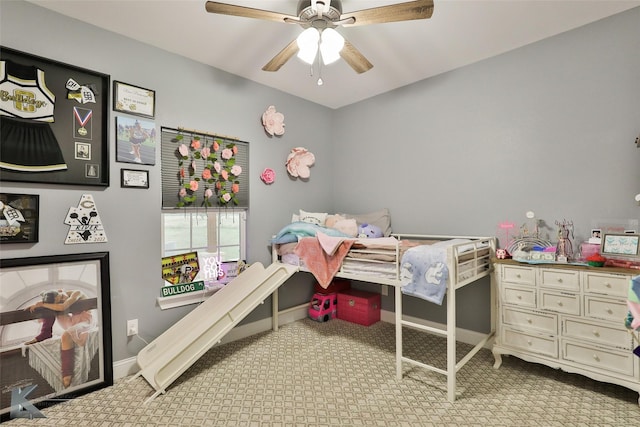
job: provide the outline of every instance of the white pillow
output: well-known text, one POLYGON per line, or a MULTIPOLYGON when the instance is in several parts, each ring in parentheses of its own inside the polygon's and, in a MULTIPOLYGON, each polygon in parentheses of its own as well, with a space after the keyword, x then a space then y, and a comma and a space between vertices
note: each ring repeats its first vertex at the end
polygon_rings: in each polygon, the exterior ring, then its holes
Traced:
POLYGON ((310 223, 324 227, 328 213, 319 213, 307 212, 301 209, 300 208, 299 214, 300 212, 299 221, 310 223))

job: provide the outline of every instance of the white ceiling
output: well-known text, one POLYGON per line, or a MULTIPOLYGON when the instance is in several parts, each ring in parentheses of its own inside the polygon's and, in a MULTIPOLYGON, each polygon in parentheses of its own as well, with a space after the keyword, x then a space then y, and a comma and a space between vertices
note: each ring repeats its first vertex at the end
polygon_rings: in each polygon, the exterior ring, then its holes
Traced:
MULTIPOLYGON (((375 66, 369 72, 358 75, 343 60, 321 69, 324 86, 317 86, 317 68, 311 78, 309 66, 294 57, 276 73, 261 71, 263 66, 303 30, 297 25, 206 13, 204 0, 27 0, 33 3, 94 25, 215 67, 245 78, 331 108, 338 108, 394 89, 528 44, 589 23, 640 5, 640 0, 434 0, 434 13, 431 19, 337 29, 375 66)), ((296 15, 297 0, 227 0, 232 4, 296 15)), ((343 13, 404 1, 342 0, 343 13)))

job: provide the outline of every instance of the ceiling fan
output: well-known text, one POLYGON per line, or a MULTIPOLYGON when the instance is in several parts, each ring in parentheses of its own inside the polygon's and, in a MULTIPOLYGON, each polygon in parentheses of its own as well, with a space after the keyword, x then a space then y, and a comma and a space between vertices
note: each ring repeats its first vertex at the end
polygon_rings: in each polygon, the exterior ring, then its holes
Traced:
POLYGON ((210 13, 252 18, 300 25, 305 31, 277 54, 261 69, 265 71, 277 71, 293 56, 297 54, 300 59, 310 64, 314 63, 318 50, 325 65, 342 58, 358 73, 364 73, 374 66, 349 42, 345 40, 334 28, 341 26, 355 26, 431 18, 433 11, 433 0, 417 0, 345 13, 343 14, 341 0, 299 0, 297 10, 298 16, 212 1, 206 1, 206 10, 210 13))

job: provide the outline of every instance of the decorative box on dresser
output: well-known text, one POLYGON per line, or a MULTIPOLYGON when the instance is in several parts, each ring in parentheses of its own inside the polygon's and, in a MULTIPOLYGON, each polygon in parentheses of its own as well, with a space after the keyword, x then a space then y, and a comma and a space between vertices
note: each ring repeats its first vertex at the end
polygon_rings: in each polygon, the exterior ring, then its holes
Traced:
POLYGON ((495 360, 494 368, 499 368, 502 362, 502 355, 512 355, 527 361, 539 363, 568 372, 581 374, 596 380, 621 385, 640 393, 640 358, 633 354, 635 343, 624 323, 628 310, 627 299, 631 278, 638 275, 640 271, 616 268, 602 268, 564 264, 527 264, 509 260, 495 260, 494 278, 498 291, 498 313, 496 325, 496 339, 492 350, 495 360))

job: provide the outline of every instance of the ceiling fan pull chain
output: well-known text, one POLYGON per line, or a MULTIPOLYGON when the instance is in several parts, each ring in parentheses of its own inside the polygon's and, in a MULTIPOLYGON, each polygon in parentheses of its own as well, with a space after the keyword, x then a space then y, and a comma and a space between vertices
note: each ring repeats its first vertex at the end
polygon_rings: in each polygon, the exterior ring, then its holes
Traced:
POLYGON ((317 84, 318 86, 322 86, 324 82, 323 81, 321 75, 322 65, 322 61, 320 57, 322 55, 318 55, 317 59, 318 61, 318 77, 317 84))

